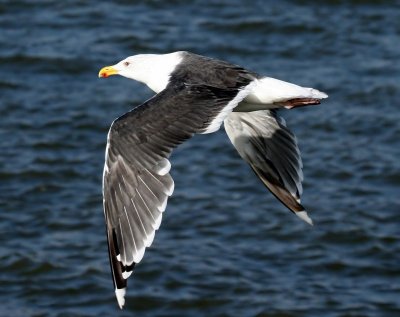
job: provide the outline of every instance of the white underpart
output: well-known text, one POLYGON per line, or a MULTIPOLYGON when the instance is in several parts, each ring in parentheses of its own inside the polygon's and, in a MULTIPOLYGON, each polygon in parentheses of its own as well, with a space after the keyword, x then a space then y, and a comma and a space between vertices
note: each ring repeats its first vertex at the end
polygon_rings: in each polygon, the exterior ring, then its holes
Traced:
POLYGON ((126 288, 119 289, 117 288, 116 287, 115 292, 116 296, 120 309, 122 309, 125 303, 125 300, 126 288))
POLYGON ((323 99, 328 97, 326 94, 316 89, 304 87, 299 86, 291 83, 268 77, 265 77, 254 81, 255 84, 252 87, 250 92, 243 101, 244 103, 257 104, 264 105, 264 107, 260 107, 259 109, 251 109, 256 110, 269 109, 265 105, 272 105, 284 101, 297 98, 310 98, 323 99))
POLYGON ((305 211, 301 211, 299 212, 295 212, 296 215, 301 219, 311 225, 313 225, 313 222, 311 218, 309 217, 307 212, 305 211))
POLYGON ((235 98, 232 99, 222 110, 211 122, 209 126, 207 128, 202 134, 212 133, 218 130, 220 127, 223 121, 232 110, 253 90, 254 85, 256 85, 256 81, 252 81, 252 82, 239 91, 235 98))

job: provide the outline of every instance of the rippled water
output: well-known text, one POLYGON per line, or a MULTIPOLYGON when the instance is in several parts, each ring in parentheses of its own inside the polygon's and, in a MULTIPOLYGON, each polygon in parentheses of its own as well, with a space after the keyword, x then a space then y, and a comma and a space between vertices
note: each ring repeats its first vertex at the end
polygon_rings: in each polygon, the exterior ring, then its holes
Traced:
POLYGON ((313 1, 150 1, 54 1, 2 0, 0 8, 0 316, 202 316, 400 316, 400 162, 399 91, 400 68, 400 5, 398 1, 331 0, 320 3, 313 1), (268 75, 326 91, 331 97, 321 106, 283 112, 289 125, 298 137, 303 157, 305 179, 303 201, 316 225, 310 228, 290 213, 269 194, 233 149, 223 131, 210 135, 195 137, 177 150, 172 157, 176 188, 154 243, 130 279, 126 308, 121 312, 116 305, 108 264, 101 195, 101 180, 107 130, 113 119, 151 96, 151 92, 143 86, 123 78, 97 79, 98 69, 133 54, 186 50, 227 60, 268 75))

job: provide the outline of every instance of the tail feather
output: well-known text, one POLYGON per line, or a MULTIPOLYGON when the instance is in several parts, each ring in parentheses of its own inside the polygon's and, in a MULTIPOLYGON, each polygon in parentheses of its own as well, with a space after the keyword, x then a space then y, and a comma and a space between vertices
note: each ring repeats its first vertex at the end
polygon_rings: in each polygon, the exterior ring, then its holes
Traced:
POLYGON ((243 101, 250 104, 260 104, 264 105, 264 109, 270 109, 274 105, 278 105, 283 102, 295 99, 310 99, 319 100, 327 98, 327 94, 316 89, 312 88, 299 86, 294 84, 273 78, 268 77, 264 77, 257 80, 256 85, 253 86, 251 92, 243 101))

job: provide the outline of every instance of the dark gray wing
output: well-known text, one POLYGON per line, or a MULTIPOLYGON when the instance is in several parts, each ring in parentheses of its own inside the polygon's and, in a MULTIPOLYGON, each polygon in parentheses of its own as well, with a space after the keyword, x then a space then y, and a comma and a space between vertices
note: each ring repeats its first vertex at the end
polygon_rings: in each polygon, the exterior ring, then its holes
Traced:
POLYGON ((300 197, 302 193, 302 182, 303 178, 301 157, 297 144, 296 138, 289 130, 282 119, 277 116, 275 111, 261 110, 262 111, 244 112, 233 112, 228 115, 224 121, 225 129, 232 143, 235 147, 240 155, 251 167, 267 188, 287 207, 306 222, 311 223, 311 221, 300 202, 300 197))
POLYGON ((108 135, 103 181, 103 193, 110 261, 118 301, 121 308, 124 303, 126 280, 132 272, 134 265, 142 259, 146 247, 150 246, 153 240, 155 231, 159 228, 163 212, 165 209, 168 197, 172 194, 174 186, 173 180, 169 174, 170 166, 168 158, 175 147, 196 133, 212 132, 210 128, 214 129, 218 128, 229 111, 247 95, 245 87, 237 87, 233 89, 225 89, 202 85, 170 84, 166 89, 140 106, 125 114, 113 122, 108 135))

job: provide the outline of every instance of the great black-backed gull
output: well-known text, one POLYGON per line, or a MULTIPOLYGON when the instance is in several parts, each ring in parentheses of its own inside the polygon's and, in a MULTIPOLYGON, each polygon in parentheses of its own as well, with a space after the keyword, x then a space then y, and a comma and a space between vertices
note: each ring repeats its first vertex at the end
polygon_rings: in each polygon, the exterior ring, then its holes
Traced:
POLYGON ((117 74, 144 83, 156 93, 154 97, 118 118, 112 124, 108 134, 103 177, 103 200, 110 260, 116 295, 120 308, 124 306, 127 281, 136 263, 140 262, 147 247, 151 245, 156 231, 159 227, 169 197, 173 193, 174 183, 169 173, 171 165, 168 159, 174 148, 197 133, 209 133, 217 131, 223 122, 229 138, 241 157, 248 163, 266 187, 288 208, 307 223, 313 224, 300 201, 302 190, 302 163, 295 136, 287 128, 284 120, 277 115, 276 110, 283 107, 288 108, 319 104, 321 99, 327 98, 327 94, 312 88, 306 88, 272 78, 262 76, 233 64, 187 52, 176 52, 168 54, 143 54, 129 57, 112 66, 101 68, 99 78, 117 74))

